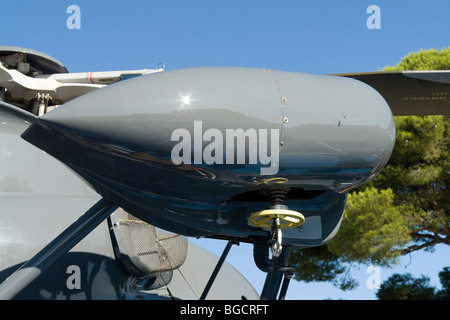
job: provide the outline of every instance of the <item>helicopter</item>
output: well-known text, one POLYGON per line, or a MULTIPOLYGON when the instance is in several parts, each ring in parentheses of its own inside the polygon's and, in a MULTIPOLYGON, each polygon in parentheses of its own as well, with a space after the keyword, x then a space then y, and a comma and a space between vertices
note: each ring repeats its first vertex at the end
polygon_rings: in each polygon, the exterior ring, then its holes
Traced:
POLYGON ((388 162, 395 143, 395 115, 450 114, 450 73, 446 71, 373 72, 331 75, 315 75, 294 72, 236 67, 204 67, 165 71, 161 66, 151 69, 101 72, 70 73, 62 63, 50 56, 31 49, 3 46, 0 50, 0 113, 2 153, 0 172, 1 222, 0 299, 7 299, 277 299, 284 299, 295 270, 287 264, 290 249, 324 245, 336 235, 342 221, 348 192, 376 176, 388 162), (241 274, 225 261, 231 247, 240 243, 252 244, 255 265, 268 274, 262 291, 259 295, 241 274), (227 245, 219 258, 189 242, 188 238, 222 239, 227 245))

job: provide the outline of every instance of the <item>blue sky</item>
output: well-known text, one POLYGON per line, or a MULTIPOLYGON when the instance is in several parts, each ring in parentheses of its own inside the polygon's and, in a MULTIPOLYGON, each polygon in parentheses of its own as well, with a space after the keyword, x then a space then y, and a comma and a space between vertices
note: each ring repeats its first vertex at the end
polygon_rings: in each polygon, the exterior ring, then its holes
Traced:
MULTIPOLYGON (((221 1, 215 0, 113 1, 39 0, 5 1, 0 11, 0 25, 2 29, 2 44, 29 48, 47 53, 62 62, 71 72, 119 70, 153 68, 160 62, 165 64, 166 70, 202 66, 230 66, 257 67, 319 74, 376 71, 387 65, 394 65, 410 52, 431 48, 440 49, 450 46, 450 2, 446 0, 417 1, 413 0, 358 0, 336 1, 238 0, 221 1), (81 29, 68 29, 66 23, 71 14, 65 12, 70 5, 78 5, 81 11, 81 29), (380 9, 381 29, 368 29, 366 22, 371 15, 365 12, 370 5, 377 5, 380 9)), ((367 277, 366 266, 354 267, 353 273, 360 281, 359 289, 345 293, 328 284, 308 284, 292 282, 287 299, 321 299, 325 298, 364 299, 375 299, 374 290, 369 290, 365 284, 367 277)), ((381 281, 385 280, 394 272, 429 275, 434 285, 439 286, 437 275, 444 265, 449 265, 450 248, 440 245, 434 253, 421 252, 404 258, 397 268, 381 270, 381 281)), ((253 264, 250 245, 232 247, 228 260, 252 282, 259 292, 265 276, 253 264)), ((213 240, 200 243, 220 256, 226 243, 213 240)))

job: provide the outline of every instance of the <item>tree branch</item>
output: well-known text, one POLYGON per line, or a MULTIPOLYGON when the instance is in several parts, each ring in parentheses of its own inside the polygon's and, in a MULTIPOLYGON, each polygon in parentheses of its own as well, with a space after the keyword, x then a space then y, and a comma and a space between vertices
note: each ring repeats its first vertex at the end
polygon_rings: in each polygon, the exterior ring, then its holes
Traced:
MULTIPOLYGON (((402 255, 405 255, 411 253, 411 252, 420 250, 425 248, 434 246, 435 245, 440 243, 444 243, 450 245, 450 237, 442 238, 437 236, 435 237, 434 237, 432 241, 427 242, 420 245, 412 245, 408 247, 402 251, 402 255)), ((425 238, 425 235, 419 235, 419 238, 425 238)))

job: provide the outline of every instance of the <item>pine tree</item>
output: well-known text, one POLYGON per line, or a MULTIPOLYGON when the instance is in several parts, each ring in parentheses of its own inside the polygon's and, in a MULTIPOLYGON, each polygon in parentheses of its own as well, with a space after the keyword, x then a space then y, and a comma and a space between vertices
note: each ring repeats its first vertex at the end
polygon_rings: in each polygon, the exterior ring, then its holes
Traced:
MULTIPOLYGON (((332 281, 343 289, 353 289, 357 284, 348 276, 350 263, 375 264, 381 266, 394 266, 401 255, 421 249, 430 250, 438 243, 450 244, 450 116, 404 116, 395 118, 396 126, 396 143, 391 158, 381 173, 370 182, 360 187, 349 194, 343 223, 336 237, 320 249, 314 248, 293 251, 289 261, 296 266, 295 279, 303 281, 332 281)), ((440 50, 430 49, 408 54, 395 67, 387 66, 384 70, 427 70, 450 69, 450 47, 440 50)))

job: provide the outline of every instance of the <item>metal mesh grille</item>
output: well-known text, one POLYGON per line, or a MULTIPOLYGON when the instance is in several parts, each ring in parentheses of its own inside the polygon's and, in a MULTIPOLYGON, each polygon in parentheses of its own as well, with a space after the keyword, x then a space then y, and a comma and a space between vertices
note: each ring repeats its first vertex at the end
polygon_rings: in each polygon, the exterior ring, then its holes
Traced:
POLYGON ((156 274, 176 269, 180 267, 186 259, 188 242, 186 237, 160 229, 137 218, 123 210, 119 208, 118 217, 118 221, 123 240, 124 249, 133 264, 142 272, 146 274, 156 274))

